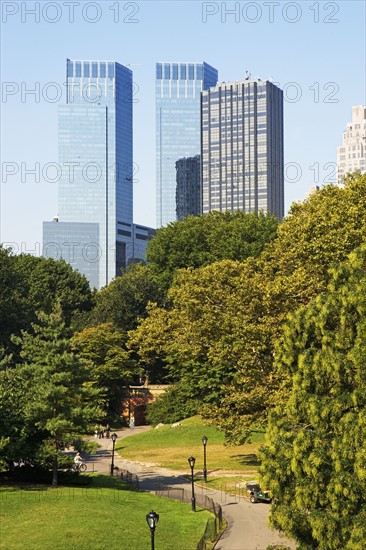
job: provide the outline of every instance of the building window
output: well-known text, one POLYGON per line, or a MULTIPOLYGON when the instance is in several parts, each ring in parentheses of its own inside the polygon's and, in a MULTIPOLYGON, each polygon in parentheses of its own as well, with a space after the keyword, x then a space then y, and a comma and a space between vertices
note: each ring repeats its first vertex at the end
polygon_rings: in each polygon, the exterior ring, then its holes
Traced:
POLYGON ((188 67, 188 80, 194 80, 194 66, 193 64, 189 64, 188 67))
POLYGON ((178 80, 178 66, 177 64, 173 64, 172 67, 172 79, 174 80, 178 80))
POLYGON ((180 79, 182 80, 186 80, 187 76, 186 71, 186 66, 185 64, 181 64, 180 67, 180 79))
POLYGON ((92 76, 93 78, 97 78, 98 76, 98 64, 96 62, 92 62, 92 76))
POLYGON ((75 62, 75 76, 77 77, 81 77, 81 63, 79 62, 75 62))
POLYGON ((87 78, 89 78, 90 74, 90 66, 88 62, 84 62, 83 65, 83 76, 87 78))
POLYGON ((164 79, 170 79, 170 66, 169 64, 165 64, 164 67, 164 79))
POLYGON ((114 68, 115 70, 114 63, 108 63, 108 77, 110 78, 114 78, 115 74, 114 68))
POLYGON ((100 65, 100 77, 102 78, 106 78, 106 64, 103 62, 101 62, 100 65))
POLYGON ((158 79, 162 79, 162 65, 161 63, 157 63, 156 68, 156 78, 158 79))
POLYGON ((73 75, 73 62, 72 62, 68 60, 67 63, 67 75, 68 77, 72 77, 73 75))

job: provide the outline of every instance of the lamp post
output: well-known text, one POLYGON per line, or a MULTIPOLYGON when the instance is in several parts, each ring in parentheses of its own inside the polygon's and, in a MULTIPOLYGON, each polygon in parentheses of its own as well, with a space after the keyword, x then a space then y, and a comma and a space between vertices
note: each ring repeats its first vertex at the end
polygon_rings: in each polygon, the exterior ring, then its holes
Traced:
POLYGON ((112 441, 112 446, 113 444, 112 451, 112 455, 111 472, 111 476, 113 476, 114 470, 114 460, 115 444, 117 437, 118 437, 116 433, 113 433, 111 437, 112 441))
POLYGON ((153 511, 152 511, 146 515, 146 520, 148 525, 150 529, 151 539, 151 550, 154 550, 155 547, 154 542, 154 534, 156 526, 159 520, 159 514, 153 511))
POLYGON ((203 436, 202 439, 203 446, 204 452, 204 466, 203 470, 204 478, 205 483, 207 483, 207 476, 206 459, 206 448, 208 439, 207 436, 203 436))
POLYGON ((195 512, 196 512, 196 502, 194 490, 194 470, 195 460, 196 460, 192 455, 188 460, 191 470, 191 476, 192 492, 192 496, 191 500, 192 506, 192 511, 195 512))

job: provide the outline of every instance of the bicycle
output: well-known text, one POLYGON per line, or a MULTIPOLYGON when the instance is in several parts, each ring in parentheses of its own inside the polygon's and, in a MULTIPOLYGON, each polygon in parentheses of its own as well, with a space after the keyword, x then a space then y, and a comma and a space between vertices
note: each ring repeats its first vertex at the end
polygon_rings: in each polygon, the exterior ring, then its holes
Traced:
POLYGON ((74 463, 72 468, 74 472, 84 473, 87 469, 87 465, 84 463, 74 463))

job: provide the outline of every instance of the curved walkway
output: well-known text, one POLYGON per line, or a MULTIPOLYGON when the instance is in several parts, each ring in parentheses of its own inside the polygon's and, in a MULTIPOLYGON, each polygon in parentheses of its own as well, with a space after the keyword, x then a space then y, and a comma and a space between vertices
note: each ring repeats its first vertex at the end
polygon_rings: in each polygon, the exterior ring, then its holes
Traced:
MULTIPOLYGON (((269 544, 285 545, 294 550, 296 549, 296 544, 283 537, 277 532, 270 529, 266 523, 269 511, 268 505, 259 503, 251 504, 249 500, 218 491, 204 488, 196 485, 196 495, 202 494, 208 496, 221 505, 224 516, 228 523, 228 527, 216 545, 214 550, 265 550, 269 544)), ((129 471, 139 477, 139 489, 154 492, 162 485, 167 485, 191 491, 191 485, 182 475, 190 472, 177 472, 164 468, 160 468, 126 460, 115 452, 114 461, 115 466, 129 471)), ((92 471, 109 475, 110 470, 112 451, 112 439, 97 439, 100 446, 96 453, 87 457, 86 461, 89 465, 88 471, 92 471)), ((118 439, 143 432, 151 427, 141 426, 132 429, 117 430, 118 439)))

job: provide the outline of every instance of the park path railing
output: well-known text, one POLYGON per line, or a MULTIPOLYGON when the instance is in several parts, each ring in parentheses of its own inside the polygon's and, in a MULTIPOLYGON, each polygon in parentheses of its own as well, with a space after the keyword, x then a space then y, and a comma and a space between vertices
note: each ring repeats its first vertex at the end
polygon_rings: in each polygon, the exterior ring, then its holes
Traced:
MULTIPOLYGON (((209 540, 211 543, 216 541, 220 532, 221 532, 224 524, 222 510, 221 506, 213 500, 210 496, 206 494, 206 489, 201 487, 202 491, 201 493, 197 492, 195 497, 196 499, 196 505, 211 512, 214 516, 213 518, 209 518, 206 525, 204 533, 197 545, 196 550, 206 550, 206 544, 209 540)), ((191 491, 184 488, 157 483, 154 491, 156 495, 161 496, 182 502, 191 503, 191 491)), ((127 470, 119 469, 120 478, 138 489, 139 487, 139 479, 137 475, 133 474, 127 470)))
MULTIPOLYGON (((223 527, 223 518, 221 506, 212 499, 209 495, 205 494, 205 488, 202 487, 202 493, 200 494, 196 492, 196 505, 211 512, 215 517, 208 519, 205 530, 197 546, 197 550, 205 550, 207 541, 214 542, 216 540, 223 527)), ((160 486, 154 491, 158 495, 188 503, 191 502, 191 491, 182 488, 160 484, 160 486)))
POLYGON ((139 489, 139 477, 135 474, 132 473, 127 470, 123 469, 120 468, 119 471, 121 479, 135 487, 137 489, 139 489))

